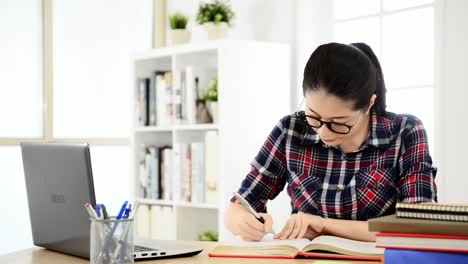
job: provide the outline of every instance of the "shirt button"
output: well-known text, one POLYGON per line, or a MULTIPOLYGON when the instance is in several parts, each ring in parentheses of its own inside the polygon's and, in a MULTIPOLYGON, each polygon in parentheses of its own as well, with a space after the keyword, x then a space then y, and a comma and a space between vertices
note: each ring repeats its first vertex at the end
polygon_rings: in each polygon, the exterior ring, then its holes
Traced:
POLYGON ((344 190, 344 186, 337 186, 337 191, 340 192, 344 190))
POLYGON ((344 153, 341 157, 341 160, 347 160, 347 157, 344 153))

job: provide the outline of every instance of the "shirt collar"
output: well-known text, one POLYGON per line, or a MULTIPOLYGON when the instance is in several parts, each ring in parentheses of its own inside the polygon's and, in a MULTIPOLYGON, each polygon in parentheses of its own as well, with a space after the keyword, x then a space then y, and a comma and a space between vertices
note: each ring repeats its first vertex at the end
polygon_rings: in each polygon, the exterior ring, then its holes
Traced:
MULTIPOLYGON (((388 119, 383 116, 379 116, 375 111, 372 111, 372 116, 371 129, 369 132, 368 138, 366 142, 364 142, 360 149, 364 149, 367 145, 371 145, 379 148, 383 148, 391 142, 391 123, 388 119)), ((307 126, 304 136, 303 140, 303 144, 307 146, 322 143, 324 147, 329 147, 321 141, 319 135, 311 128, 307 126)))

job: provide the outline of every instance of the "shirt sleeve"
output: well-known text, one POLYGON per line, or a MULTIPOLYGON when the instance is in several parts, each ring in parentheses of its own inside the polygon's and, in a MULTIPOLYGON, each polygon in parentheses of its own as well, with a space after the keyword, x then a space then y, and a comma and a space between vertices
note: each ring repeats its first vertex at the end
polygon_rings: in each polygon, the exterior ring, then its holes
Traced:
MULTIPOLYGON (((284 128, 281 120, 273 129, 254 159, 251 163, 251 169, 250 171, 242 182, 238 192, 241 195, 248 201, 257 212, 266 212, 266 206, 267 200, 272 200, 282 191, 285 185, 287 170, 285 154, 285 137, 284 128)), ((237 202, 235 198, 231 198, 231 202, 237 202)))
POLYGON ((420 120, 416 120, 416 123, 402 139, 401 153, 399 160, 400 177, 397 183, 398 189, 398 201, 406 203, 431 202, 437 202, 437 188, 435 183, 436 169, 432 165, 432 159, 429 153, 428 142, 426 132, 420 120))

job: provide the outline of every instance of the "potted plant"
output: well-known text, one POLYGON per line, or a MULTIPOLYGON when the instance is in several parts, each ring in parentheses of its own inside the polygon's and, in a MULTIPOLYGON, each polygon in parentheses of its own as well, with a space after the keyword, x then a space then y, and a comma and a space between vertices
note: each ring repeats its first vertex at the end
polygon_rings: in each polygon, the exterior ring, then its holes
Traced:
POLYGON ((198 10, 196 19, 197 23, 204 26, 207 32, 209 40, 215 39, 219 39, 224 37, 227 29, 231 24, 234 17, 234 13, 228 3, 220 0, 212 0, 208 3, 201 3, 198 10))
POLYGON ((214 123, 217 123, 218 119, 218 102, 217 79, 212 79, 209 83, 204 98, 207 104, 207 106, 211 114, 214 123))
POLYGON ((171 30, 171 44, 174 45, 188 43, 190 40, 190 32, 186 30, 186 28, 188 21, 188 17, 179 12, 177 12, 170 16, 169 19, 171 30))
POLYGON ((199 236, 197 237, 198 241, 218 241, 218 233, 212 230, 208 230, 203 232, 197 235, 199 236))

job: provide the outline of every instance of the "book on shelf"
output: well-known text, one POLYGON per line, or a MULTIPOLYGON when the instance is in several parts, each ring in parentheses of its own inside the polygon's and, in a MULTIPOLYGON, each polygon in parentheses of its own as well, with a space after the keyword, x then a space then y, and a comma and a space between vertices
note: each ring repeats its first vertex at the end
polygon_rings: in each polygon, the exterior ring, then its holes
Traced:
POLYGON ((136 114, 137 126, 148 126, 149 124, 149 116, 148 118, 149 113, 147 109, 150 106, 148 105, 149 99, 150 79, 148 78, 138 78, 137 80, 136 103, 136 114))
POLYGON ((182 69, 174 71, 156 71, 152 72, 149 78, 137 78, 137 85, 136 106, 137 126, 162 126, 176 124, 196 124, 196 103, 197 97, 203 94, 203 90, 197 91, 194 79, 202 77, 207 79, 209 75, 214 75, 210 69, 197 68, 188 66, 182 69))
POLYGON ((173 152, 172 148, 167 147, 162 149, 161 157, 162 157, 161 181, 163 188, 163 190, 161 194, 162 199, 167 200, 173 200, 172 191, 171 192, 172 184, 172 176, 171 169, 173 160, 172 155, 173 157, 173 152))
POLYGON ((427 251, 438 252, 468 253, 468 236, 457 236, 443 235, 423 234, 398 233, 376 233, 376 246, 380 248, 403 249, 427 251))
POLYGON ((217 204, 217 189, 218 167, 217 136, 215 132, 207 132, 206 138, 206 142, 179 143, 174 145, 174 153, 172 162, 174 167, 173 182, 175 189, 175 193, 174 197, 177 197, 177 201, 197 203, 204 203, 217 204), (208 183, 212 188, 207 188, 208 183))
POLYGON ((170 190, 171 186, 170 175, 170 163, 172 159, 167 157, 172 155, 172 149, 167 146, 159 147, 151 145, 146 145, 142 144, 140 147, 139 169, 140 191, 140 197, 150 199, 161 199, 170 198, 170 192, 165 190, 170 190))
POLYGON ((191 152, 191 182, 192 180, 191 189, 192 187, 191 194, 192 194, 191 201, 195 203, 205 203, 205 186, 204 188, 205 182, 205 143, 195 142, 190 144, 191 152))
POLYGON ((397 217, 410 218, 424 219, 441 220, 449 221, 468 222, 468 204, 442 203, 396 203, 396 213, 397 217))
POLYGON ((216 131, 207 131, 205 135, 205 183, 204 187, 205 189, 205 202, 208 204, 218 204, 218 194, 219 160, 219 142, 218 135, 216 131))
POLYGON ((444 263, 457 264, 464 264, 468 263, 468 254, 451 253, 443 252, 433 252, 409 250, 386 249, 384 255, 385 264, 415 263, 434 264, 444 263))
POLYGON ((227 257, 250 258, 280 258, 289 259, 301 257, 310 258, 350 259, 351 260, 368 260, 381 261, 384 253, 384 249, 374 247, 376 243, 358 241, 332 236, 322 235, 311 240, 305 239, 279 240, 272 239, 272 235, 267 235, 262 241, 258 242, 240 241, 226 242, 216 247, 209 254, 210 257, 227 257))
POLYGON ((150 198, 154 199, 158 199, 160 198, 159 193, 161 188, 159 179, 160 175, 160 149, 157 147, 153 146, 149 146, 148 148, 147 146, 148 151, 147 155, 149 155, 149 159, 146 159, 147 162, 149 162, 150 187, 151 193, 150 191, 151 194, 150 198))
POLYGON ((468 236, 468 222, 455 222, 436 220, 415 219, 398 217, 394 214, 390 215, 384 216, 368 220, 369 231, 374 232, 404 233, 406 233, 451 235, 468 236))

